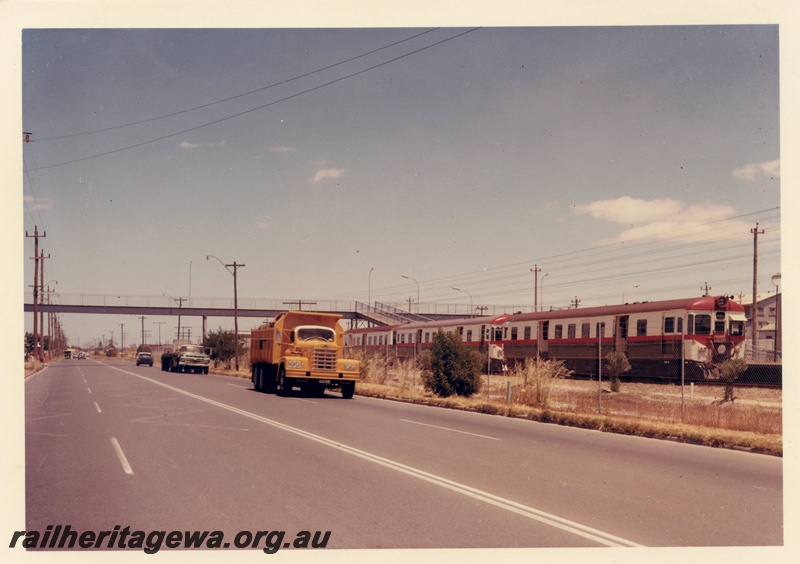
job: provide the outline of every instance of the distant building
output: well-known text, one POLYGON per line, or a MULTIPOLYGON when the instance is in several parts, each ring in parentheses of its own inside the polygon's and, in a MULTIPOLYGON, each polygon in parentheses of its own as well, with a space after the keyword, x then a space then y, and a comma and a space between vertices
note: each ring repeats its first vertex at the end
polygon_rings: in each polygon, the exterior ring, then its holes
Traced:
POLYGON ((747 318, 746 329, 748 355, 748 360, 757 361, 780 361, 782 350, 782 329, 781 292, 758 293, 754 310, 752 294, 741 294, 735 297, 740 304, 745 307, 745 314, 747 318), (753 334, 754 326, 757 332, 756 339, 756 351, 752 351, 753 334))

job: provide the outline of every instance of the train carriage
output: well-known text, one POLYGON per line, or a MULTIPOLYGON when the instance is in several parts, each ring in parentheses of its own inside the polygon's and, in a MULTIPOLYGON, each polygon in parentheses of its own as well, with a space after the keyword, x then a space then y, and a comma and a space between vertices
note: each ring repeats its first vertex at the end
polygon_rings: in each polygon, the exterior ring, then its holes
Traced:
POLYGON ((703 297, 627 304, 441 321, 409 323, 392 327, 375 327, 348 331, 355 345, 374 351, 380 346, 391 347, 399 358, 409 357, 430 346, 433 334, 440 329, 458 334, 462 341, 483 354, 500 348, 503 353, 490 355, 511 364, 533 357, 562 360, 569 369, 584 375, 598 374, 598 359, 613 351, 623 351, 633 367, 629 376, 656 379, 678 379, 681 374, 681 357, 686 361, 685 376, 689 379, 714 378, 717 364, 731 358, 744 358, 746 320, 743 307, 725 296, 703 297))

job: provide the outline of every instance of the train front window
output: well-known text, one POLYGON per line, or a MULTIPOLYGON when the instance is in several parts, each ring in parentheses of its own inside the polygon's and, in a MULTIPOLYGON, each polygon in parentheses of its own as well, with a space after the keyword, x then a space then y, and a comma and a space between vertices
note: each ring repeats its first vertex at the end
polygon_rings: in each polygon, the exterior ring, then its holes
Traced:
POLYGON ((711 333, 711 316, 706 314, 696 314, 694 321, 694 334, 706 335, 711 333))
POLYGON ((745 325, 743 321, 731 320, 730 323, 730 336, 740 336, 744 335, 744 327, 745 325))

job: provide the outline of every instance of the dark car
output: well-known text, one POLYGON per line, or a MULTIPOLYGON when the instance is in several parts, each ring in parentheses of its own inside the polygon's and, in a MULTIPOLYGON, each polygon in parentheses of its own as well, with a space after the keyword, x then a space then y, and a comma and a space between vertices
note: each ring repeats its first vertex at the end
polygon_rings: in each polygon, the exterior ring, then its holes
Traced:
POLYGON ((153 358, 151 352, 139 352, 136 356, 136 366, 139 366, 141 364, 146 364, 152 367, 153 365, 153 358))

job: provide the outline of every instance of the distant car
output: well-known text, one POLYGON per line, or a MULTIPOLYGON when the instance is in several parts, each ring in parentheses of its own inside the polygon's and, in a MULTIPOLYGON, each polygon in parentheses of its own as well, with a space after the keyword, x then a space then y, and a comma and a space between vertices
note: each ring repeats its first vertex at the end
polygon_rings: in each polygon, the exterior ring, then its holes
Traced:
POLYGON ((153 358, 151 352, 139 352, 136 356, 136 366, 139 366, 141 364, 146 364, 152 367, 153 365, 153 358))
POLYGON ((86 357, 86 356, 85 352, 81 351, 80 350, 77 354, 77 358, 80 359, 85 359, 86 357))

